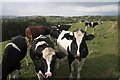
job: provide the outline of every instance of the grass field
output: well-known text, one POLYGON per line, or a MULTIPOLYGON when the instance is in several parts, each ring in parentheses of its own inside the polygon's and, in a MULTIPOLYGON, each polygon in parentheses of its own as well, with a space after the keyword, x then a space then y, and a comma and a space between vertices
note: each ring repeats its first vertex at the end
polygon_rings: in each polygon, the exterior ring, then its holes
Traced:
MULTIPOLYGON (((116 78, 120 76, 120 73, 118 71, 118 36, 117 25, 117 21, 105 21, 103 24, 99 24, 99 25, 95 27, 95 32, 94 30, 95 36, 95 38, 93 40, 89 41, 87 41, 87 43, 89 51, 89 55, 88 55, 81 71, 81 78, 116 78)), ((25 64, 25 58, 22 62, 20 78, 31 78, 31 80, 36 80, 36 76, 33 64, 30 58, 29 56, 29 58, 30 64, 28 68, 25 64)), ((60 68, 59 70, 55 69, 55 77, 58 78, 67 78, 69 75, 69 69, 67 59, 65 59, 65 61, 60 64, 60 68)), ((70 29, 70 31, 72 31, 76 30, 80 28, 84 29, 84 23, 82 23, 78 22, 78 23, 73 24, 70 29)), ((3 49, 7 42, 8 41, 4 42, 0 46, 0 52, 4 51, 2 49, 2 47, 3 49)), ((87 32, 89 34, 91 34, 93 32, 91 28, 88 27, 87 32)), ((77 74, 74 74, 74 78, 76 75, 77 74)), ((2 55, 2 53, 0 53, 0 55, 2 55)), ((76 67, 75 65, 74 67, 76 67)), ((1 59, 1 56, 0 57, 1 59)), ((75 71, 76 73, 76 70, 75 71)))

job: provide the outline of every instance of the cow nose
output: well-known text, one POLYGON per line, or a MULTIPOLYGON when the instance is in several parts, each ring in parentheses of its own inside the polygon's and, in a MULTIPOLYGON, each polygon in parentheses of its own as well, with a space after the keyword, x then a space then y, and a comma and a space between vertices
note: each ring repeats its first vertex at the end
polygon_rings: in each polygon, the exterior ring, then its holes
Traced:
POLYGON ((76 59, 79 59, 80 56, 75 56, 76 59))
POLYGON ((75 56, 75 59, 79 59, 77 60, 81 61, 81 57, 79 56, 75 56))
POLYGON ((53 76, 52 75, 52 73, 50 72, 46 72, 45 74, 46 78, 53 76))

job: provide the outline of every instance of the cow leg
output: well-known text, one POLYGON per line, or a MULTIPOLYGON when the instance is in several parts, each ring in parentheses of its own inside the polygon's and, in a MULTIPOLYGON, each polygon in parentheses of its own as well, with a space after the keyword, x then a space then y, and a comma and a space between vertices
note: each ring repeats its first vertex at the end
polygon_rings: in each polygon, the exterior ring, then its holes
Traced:
POLYGON ((57 42, 55 38, 53 38, 53 42, 56 46, 57 44, 57 42))
POLYGON ((15 70, 15 72, 13 78, 13 79, 17 79, 19 76, 20 71, 19 70, 15 70))
POLYGON ((59 66, 60 63, 60 60, 58 59, 57 58, 56 69, 59 69, 60 68, 60 64, 59 66))
POLYGON ((7 80, 8 74, 9 76, 8 69, 5 69, 8 67, 4 68, 6 67, 2 65, 2 72, 1 76, 2 76, 1 80, 7 80))
POLYGON ((70 72, 69 79, 72 78, 73 78, 72 72, 74 71, 73 64, 74 59, 75 60, 73 56, 72 55, 68 55, 68 59, 70 72))
POLYGON ((57 40, 55 38, 55 45, 57 45, 57 40))
POLYGON ((40 76, 39 73, 36 73, 38 78, 38 80, 40 80, 40 76))
POLYGON ((36 72, 38 79, 39 80, 43 80, 44 77, 45 79, 45 77, 40 70, 37 74, 36 72))
POLYGON ((70 69, 70 73, 69 78, 73 78, 72 72, 74 71, 73 62, 70 64, 69 65, 70 69))
POLYGON ((20 61, 17 65, 16 63, 17 66, 15 71, 14 72, 13 79, 18 79, 20 72, 20 68, 21 64, 20 61))
POLYGON ((36 73, 38 80, 42 80, 39 78, 41 78, 41 74, 40 76, 41 71, 39 71, 39 70, 36 66, 35 71, 36 69, 36 73))
POLYGON ((7 80, 11 80, 12 76, 10 73, 8 76, 9 79, 7 80))
POLYGON ((39 73, 36 73, 38 78, 38 80, 40 80, 40 76, 39 73))
POLYGON ((77 70, 77 79, 80 79, 80 72, 85 61, 85 58, 81 59, 81 62, 78 61, 77 64, 78 69, 77 70))
POLYGON ((7 80, 7 75, 2 75, 2 79, 0 80, 7 80))

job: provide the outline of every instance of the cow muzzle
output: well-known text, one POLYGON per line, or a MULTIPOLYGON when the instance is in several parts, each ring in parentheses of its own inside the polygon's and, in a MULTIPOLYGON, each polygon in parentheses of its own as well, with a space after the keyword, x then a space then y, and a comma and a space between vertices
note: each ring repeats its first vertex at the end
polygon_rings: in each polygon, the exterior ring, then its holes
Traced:
POLYGON ((75 59, 79 59, 81 57, 79 56, 75 56, 75 59))
POLYGON ((45 74, 46 78, 52 77, 52 73, 50 72, 46 72, 45 74))
POLYGON ((79 60, 80 62, 81 60, 80 56, 75 56, 75 59, 79 60))

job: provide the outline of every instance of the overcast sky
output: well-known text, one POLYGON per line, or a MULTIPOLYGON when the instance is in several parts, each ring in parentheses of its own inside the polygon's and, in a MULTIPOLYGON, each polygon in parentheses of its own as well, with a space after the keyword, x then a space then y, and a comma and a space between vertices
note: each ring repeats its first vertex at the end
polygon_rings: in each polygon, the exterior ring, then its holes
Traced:
POLYGON ((0 0, 3 2, 119 2, 119 0, 0 0))
MULTIPOLYGON (((9 0, 4 0, 2 3, 2 15, 8 15, 25 16, 31 16, 35 15, 46 16, 76 16, 93 15, 118 15, 118 0, 108 0, 111 2, 94 2, 95 1, 93 0, 93 2, 69 2, 72 1, 73 0, 69 0, 70 1, 68 2, 54 2, 56 0, 52 0, 53 2, 48 2, 48 0, 38 0, 42 2, 32 2, 32 0, 29 0, 29 2, 25 2, 21 0, 23 2, 19 2, 20 1, 18 0, 18 2, 15 2, 14 0, 12 2, 8 2, 11 0, 7 1, 9 0)), ((75 0, 73 1, 78 1, 79 0, 75 0)), ((65 0, 63 1, 69 1, 67 0, 65 0)))

